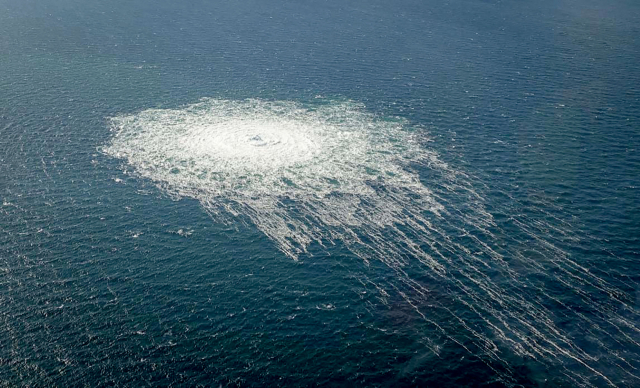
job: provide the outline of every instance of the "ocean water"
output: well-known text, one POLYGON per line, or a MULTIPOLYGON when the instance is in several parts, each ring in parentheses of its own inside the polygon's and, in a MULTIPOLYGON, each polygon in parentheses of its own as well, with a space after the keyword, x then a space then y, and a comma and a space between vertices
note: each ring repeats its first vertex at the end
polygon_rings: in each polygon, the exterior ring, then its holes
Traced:
POLYGON ((619 0, 453 1, 186 1, 0 0, 0 386, 63 387, 88 386, 221 386, 638 387, 640 381, 640 2, 619 0))

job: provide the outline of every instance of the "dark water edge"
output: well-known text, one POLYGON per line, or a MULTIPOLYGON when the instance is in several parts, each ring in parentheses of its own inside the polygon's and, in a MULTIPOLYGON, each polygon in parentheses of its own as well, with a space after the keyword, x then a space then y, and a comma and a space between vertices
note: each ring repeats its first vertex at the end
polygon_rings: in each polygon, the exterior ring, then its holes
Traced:
MULTIPOLYGON (((615 315, 638 325, 640 233, 640 177, 638 5, 631 1, 543 2, 532 3, 483 1, 366 3, 269 1, 221 4, 157 2, 0 1, 0 339, 0 386, 272 386, 576 386, 554 362, 518 356, 507 343, 500 343, 501 363, 460 327, 458 340, 472 352, 448 341, 397 294, 382 295, 373 284, 394 284, 396 273, 376 262, 366 266, 342 245, 326 249, 313 245, 308 256, 292 262, 252 225, 227 225, 212 219, 195 199, 172 200, 149 181, 122 173, 122 163, 99 152, 110 136, 107 118, 150 108, 177 108, 204 98, 313 101, 316 96, 362 102, 369 111, 384 117, 402 117, 424 132, 425 145, 438 152, 440 159, 467 175, 497 224, 491 246, 511 259, 519 278, 555 296, 566 290, 524 263, 538 263, 553 271, 551 256, 540 247, 552 244, 618 292, 608 296, 575 280, 583 294, 568 294, 561 305, 546 304, 557 326, 589 354, 604 361, 591 363, 616 386, 636 387, 640 356, 638 332, 630 329, 607 338, 584 322, 608 324, 615 315), (609 361, 615 352, 622 360, 609 361)), ((458 307, 462 317, 474 318, 456 302, 454 292, 417 270, 410 276, 434 290, 435 305, 458 307)), ((565 359, 561 366, 575 371, 593 386, 608 386, 605 380, 583 366, 565 359)), ((437 192, 443 180, 425 169, 420 179, 437 192)), ((459 324, 434 310, 432 318, 454 333, 459 324)), ((458 233, 453 224, 450 237, 471 249, 477 245, 458 233)), ((517 288, 514 294, 548 303, 549 299, 517 288)))

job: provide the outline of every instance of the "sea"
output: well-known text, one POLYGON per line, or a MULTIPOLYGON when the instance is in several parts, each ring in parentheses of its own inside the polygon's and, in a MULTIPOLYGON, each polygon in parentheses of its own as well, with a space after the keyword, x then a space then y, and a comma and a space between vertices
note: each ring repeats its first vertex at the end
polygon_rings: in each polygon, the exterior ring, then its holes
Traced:
POLYGON ((184 0, 0 0, 0 387, 640 387, 640 2, 633 0, 366 0, 184 0))

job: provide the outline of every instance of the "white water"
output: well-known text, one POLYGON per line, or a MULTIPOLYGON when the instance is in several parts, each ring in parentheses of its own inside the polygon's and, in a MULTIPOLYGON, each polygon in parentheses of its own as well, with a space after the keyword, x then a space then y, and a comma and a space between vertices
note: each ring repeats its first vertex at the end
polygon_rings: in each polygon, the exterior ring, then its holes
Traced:
MULTIPOLYGON (((501 348, 559 371, 576 385, 595 386, 605 383, 612 384, 611 372, 639 382, 635 368, 614 349, 620 346, 638 351, 638 327, 633 318, 638 316, 634 306, 618 297, 621 293, 571 259, 570 255, 553 244, 546 234, 552 232, 566 239, 577 239, 570 225, 546 223, 519 215, 520 209, 503 207, 513 213, 512 222, 529 241, 524 248, 514 241, 502 245, 496 236, 502 232, 485 209, 484 200, 466 175, 451 168, 424 146, 424 135, 403 120, 376 117, 354 102, 328 102, 308 107, 292 102, 206 100, 177 110, 147 110, 136 114, 116 117, 112 121, 113 138, 103 152, 125 161, 139 176, 151 179, 172 196, 196 198, 213 217, 234 222, 247 219, 290 257, 297 260, 314 243, 324 247, 338 242, 366 262, 382 262, 397 275, 386 281, 372 280, 364 273, 358 278, 379 290, 383 304, 390 293, 396 293, 445 339, 509 368, 501 348), (581 332, 568 332, 556 324, 559 315, 548 307, 552 305, 581 332), (449 290, 448 302, 434 301, 429 284, 449 290), (580 309, 566 305, 558 297, 566 295, 581 299, 584 304, 580 309), (578 344, 583 331, 595 338, 587 348, 578 344), (559 291, 548 290, 524 275, 534 275, 559 291), (418 170, 434 179, 426 183, 420 180, 418 170), (620 306, 626 313, 613 312, 611 305, 620 306), (589 299, 590 293, 597 293, 601 300, 589 299), (422 281, 416 281, 411 273, 420 273, 422 281), (458 315, 461 308, 470 312, 464 316, 458 315), (452 332, 453 327, 461 328, 465 333, 452 332)), ((437 340, 425 340, 436 355, 439 347, 437 340)))
POLYGON ((407 210, 420 212, 427 210, 436 213, 442 208, 433 197, 429 189, 420 183, 417 175, 406 168, 411 162, 436 164, 445 167, 432 152, 425 150, 399 120, 378 120, 354 103, 327 104, 307 110, 292 102, 270 102, 251 100, 238 102, 208 99, 180 110, 147 110, 136 115, 113 118, 114 141, 103 150, 109 155, 127 160, 137 173, 158 182, 172 195, 193 197, 201 201, 208 211, 218 215, 222 212, 246 215, 289 256, 295 259, 313 241, 323 244, 330 240, 356 238, 344 229, 354 226, 380 229, 399 221, 407 204, 412 204, 407 210), (282 200, 293 200, 302 217, 289 211, 282 200))

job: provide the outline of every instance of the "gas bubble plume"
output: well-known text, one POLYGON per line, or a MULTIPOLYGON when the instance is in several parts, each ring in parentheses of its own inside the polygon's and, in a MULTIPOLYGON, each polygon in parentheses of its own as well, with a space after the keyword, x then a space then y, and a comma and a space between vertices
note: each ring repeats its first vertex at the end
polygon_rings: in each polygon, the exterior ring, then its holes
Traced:
POLYGON ((381 265, 395 275, 374 277, 367 270, 353 276, 378 293, 384 305, 395 295, 433 330, 424 343, 437 357, 444 343, 452 343, 479 358, 496 372, 497 380, 508 386, 518 386, 508 355, 514 355, 577 386, 639 384, 639 315, 633 298, 576 261, 559 243, 579 243, 581 237, 573 226, 549 213, 554 204, 543 199, 529 201, 527 213, 509 192, 500 193, 507 199, 497 210, 509 216, 508 225, 526 238, 520 240, 498 223, 487 209, 479 181, 441 161, 436 153, 427 148, 425 131, 402 119, 381 117, 368 113, 360 103, 324 101, 309 105, 286 101, 204 99, 181 109, 152 109, 111 118, 113 136, 102 152, 122 160, 138 177, 150 179, 173 198, 196 198, 213 218, 227 222, 248 222, 267 236, 286 255, 295 260, 310 253, 313 246, 323 249, 339 244, 370 265, 381 265), (567 295, 580 303, 568 303, 567 295))

